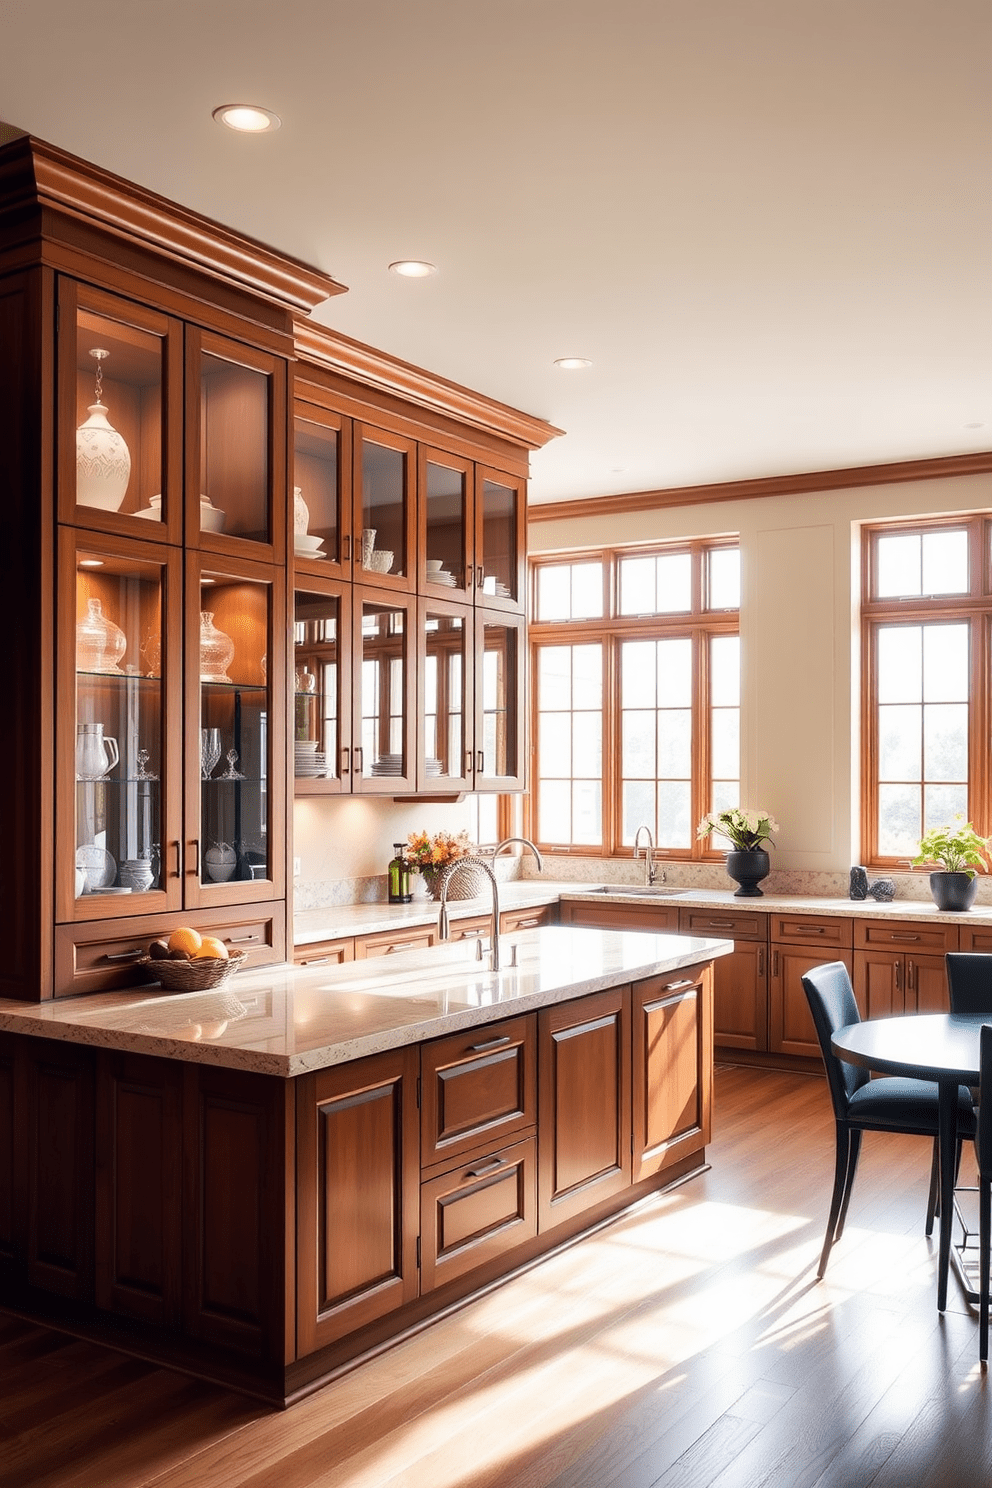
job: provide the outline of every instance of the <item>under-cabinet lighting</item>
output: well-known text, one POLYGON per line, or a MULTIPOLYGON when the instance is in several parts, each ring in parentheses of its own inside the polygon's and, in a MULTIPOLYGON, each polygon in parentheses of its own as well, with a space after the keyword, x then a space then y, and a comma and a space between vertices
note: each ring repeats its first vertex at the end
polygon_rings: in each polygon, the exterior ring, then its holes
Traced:
POLYGON ((95 568, 98 567, 103 566, 103 560, 93 558, 89 559, 79 559, 79 567, 95 568))
POLYGON ((259 133, 278 129, 282 123, 280 117, 272 111, 259 106, 242 104, 227 104, 213 109, 212 118, 238 132, 259 133))
POLYGON ((402 277, 419 278, 427 277, 437 272, 436 266, 426 261, 408 260, 399 260, 389 264, 389 270, 402 277))

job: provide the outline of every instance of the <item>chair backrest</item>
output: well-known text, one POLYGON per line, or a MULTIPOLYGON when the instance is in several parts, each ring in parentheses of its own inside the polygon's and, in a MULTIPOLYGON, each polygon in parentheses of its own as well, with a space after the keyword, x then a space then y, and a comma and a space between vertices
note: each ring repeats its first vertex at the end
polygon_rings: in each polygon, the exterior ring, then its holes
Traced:
POLYGON ((950 1011, 954 1013, 992 1017, 992 954, 969 952, 951 952, 944 955, 949 991, 950 1011))
POLYGON ((813 1019, 825 1066, 835 1114, 838 1118, 846 1117, 849 1099, 870 1077, 868 1071, 840 1060, 831 1048, 831 1035, 840 1028, 861 1020, 847 968, 843 962, 831 962, 813 968, 801 978, 813 1019))
POLYGON ((980 1176, 986 1179, 992 1178, 992 1026, 983 1025, 980 1032, 980 1093, 975 1144, 980 1176))

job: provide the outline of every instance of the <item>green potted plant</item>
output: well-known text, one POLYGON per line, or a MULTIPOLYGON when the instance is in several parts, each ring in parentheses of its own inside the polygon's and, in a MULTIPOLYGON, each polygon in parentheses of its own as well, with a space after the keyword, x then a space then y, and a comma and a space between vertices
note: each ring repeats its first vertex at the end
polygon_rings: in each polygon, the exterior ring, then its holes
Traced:
POLYGON ((941 865, 929 875, 932 897, 939 910, 961 912, 968 910, 974 901, 978 885, 976 868, 989 869, 985 854, 992 852, 989 841, 980 836, 960 812, 951 824, 931 829, 919 842, 917 856, 910 861, 913 866, 941 865))
POLYGON ((763 892, 758 885, 768 875, 770 864, 768 854, 763 845, 771 842, 771 834, 778 831, 778 824, 766 810, 750 810, 737 807, 705 815, 697 829, 697 840, 714 833, 728 839, 733 848, 726 855, 727 874, 741 886, 735 892, 735 897, 761 897, 763 892))

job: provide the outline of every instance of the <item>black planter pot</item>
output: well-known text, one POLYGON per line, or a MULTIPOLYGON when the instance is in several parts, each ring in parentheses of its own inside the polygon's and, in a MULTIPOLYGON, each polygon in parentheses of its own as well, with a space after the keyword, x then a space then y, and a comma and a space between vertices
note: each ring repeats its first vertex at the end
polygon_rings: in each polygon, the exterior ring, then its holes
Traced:
POLYGON ((954 912, 963 912, 969 910, 973 903, 977 893, 978 881, 977 875, 961 872, 938 871, 930 874, 929 880, 932 897, 938 910, 954 912))
POLYGON ((768 874, 770 869, 769 856, 766 850, 760 848, 743 851, 731 851, 726 854, 726 868, 728 875, 741 886, 735 891, 735 897, 762 897, 762 890, 757 886, 768 874))

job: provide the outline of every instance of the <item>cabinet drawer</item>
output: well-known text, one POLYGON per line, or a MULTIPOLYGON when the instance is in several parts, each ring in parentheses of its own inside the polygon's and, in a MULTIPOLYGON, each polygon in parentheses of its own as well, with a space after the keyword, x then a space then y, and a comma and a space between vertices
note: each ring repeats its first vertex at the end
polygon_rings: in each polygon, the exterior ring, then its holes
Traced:
POLYGON ((421 1163, 424 1169, 447 1163, 497 1137, 500 1141, 536 1123, 536 1015, 529 1015, 473 1029, 425 1045, 422 1051, 421 1163))
POLYGON ((987 952, 992 952, 992 925, 958 926, 959 940, 958 948, 962 951, 987 952))
POLYGON ((858 919, 855 923, 855 947, 859 949, 876 949, 885 948, 900 951, 925 951, 939 953, 958 949, 958 926, 953 924, 888 920, 858 919))
POLYGON ((285 906, 251 906, 249 910, 189 910, 164 922, 157 915, 95 923, 57 926, 55 941, 55 996, 67 996, 142 985, 151 978, 134 964, 155 937, 166 937, 179 923, 216 935, 229 946, 248 952, 247 968, 285 961, 285 906))
POLYGON ((721 909, 684 908, 679 911, 679 933, 700 936, 730 938, 736 940, 763 941, 767 938, 768 916, 764 913, 721 909))
POLYGON ((491 927, 491 916, 478 916, 457 920, 451 919, 449 926, 449 939, 456 942, 481 936, 488 937, 491 927))
POLYGON ((770 939, 774 942, 789 944, 821 945, 828 949, 849 950, 853 944, 853 920, 843 917, 818 916, 799 913, 772 913, 770 917, 770 939))
POLYGON ((560 914, 561 923, 614 930, 638 930, 657 934, 679 931, 679 912, 676 906, 669 904, 632 905, 602 904, 585 901, 570 901, 561 903, 560 914))
POLYGON ((501 933, 510 933, 538 927, 555 921, 554 906, 544 905, 525 910, 521 909, 504 911, 500 917, 500 925, 501 933))
POLYGON ((436 1288, 511 1250, 537 1234, 537 1180, 536 1139, 531 1136, 499 1151, 477 1158, 456 1169, 428 1180, 421 1187, 421 1293, 436 1288))
POLYGON ((355 956, 354 940, 350 938, 296 946, 294 953, 294 964, 301 966, 310 966, 342 964, 354 960, 355 956))
POLYGON ((419 927, 414 930, 382 933, 356 938, 354 942, 354 959, 363 959, 397 953, 405 950, 430 948, 436 941, 436 931, 431 927, 419 927))

